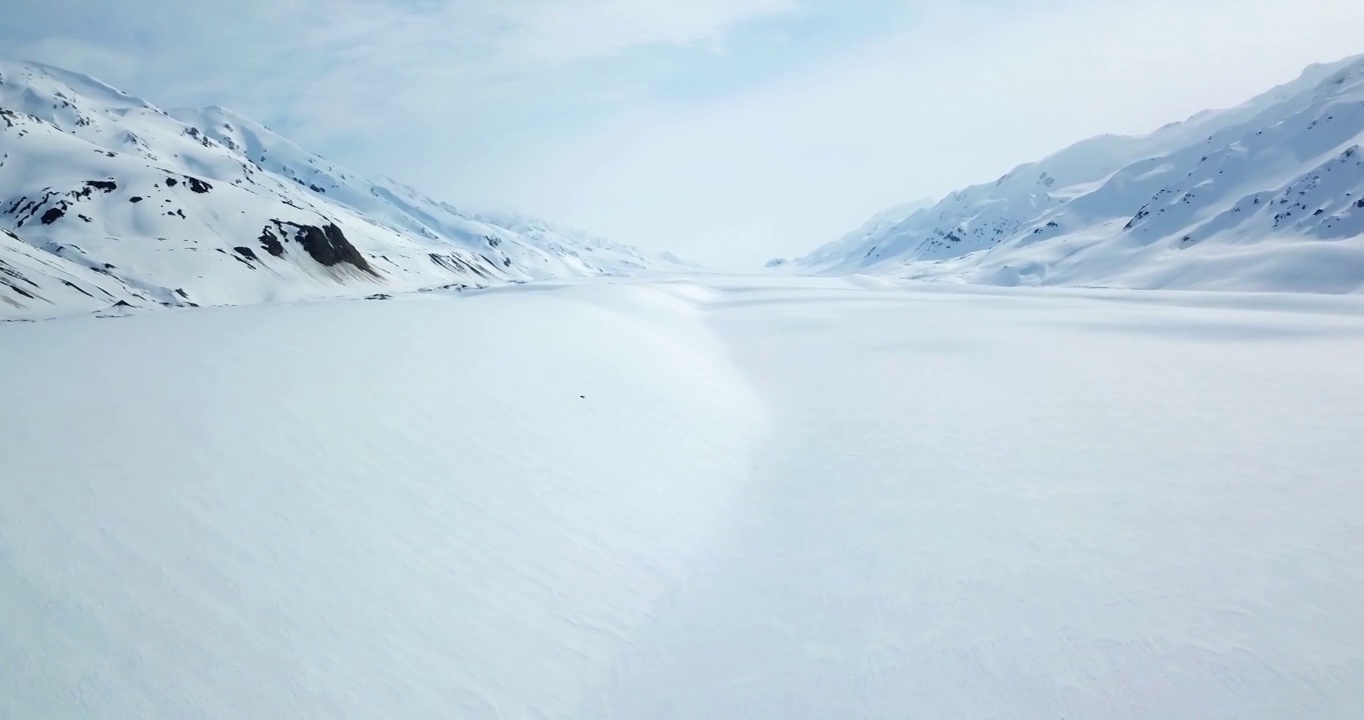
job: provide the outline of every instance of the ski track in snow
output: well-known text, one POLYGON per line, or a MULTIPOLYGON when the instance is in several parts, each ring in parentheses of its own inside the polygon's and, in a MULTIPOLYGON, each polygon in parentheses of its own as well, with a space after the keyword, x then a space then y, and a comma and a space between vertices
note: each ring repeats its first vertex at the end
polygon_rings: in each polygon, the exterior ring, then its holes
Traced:
POLYGON ((891 286, 867 279, 694 278, 525 285, 470 294, 204 310, 0 326, 0 491, 0 717, 902 718, 907 717, 1304 718, 1364 716, 1364 488, 1357 479, 1364 462, 1364 301, 1354 297, 891 286))

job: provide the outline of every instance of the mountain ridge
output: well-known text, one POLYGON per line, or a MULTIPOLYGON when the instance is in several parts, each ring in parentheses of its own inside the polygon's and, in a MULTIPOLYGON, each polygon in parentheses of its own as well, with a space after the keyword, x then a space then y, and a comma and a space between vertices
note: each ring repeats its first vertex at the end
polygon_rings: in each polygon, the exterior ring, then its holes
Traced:
POLYGON ((1082 141, 1035 162, 1023 164, 994 181, 954 191, 934 206, 850 241, 848 235, 795 261, 800 270, 828 274, 868 273, 1006 285, 1090 285, 1135 288, 1225 289, 1348 292, 1364 289, 1364 206, 1354 206, 1364 191, 1364 165, 1357 149, 1364 140, 1364 59, 1363 55, 1308 67, 1298 78, 1229 109, 1204 111, 1143 136, 1102 135, 1082 141))
POLYGON ((118 303, 136 308, 230 304, 367 296, 376 293, 440 287, 464 287, 572 276, 628 274, 671 264, 578 230, 513 213, 467 213, 389 178, 367 179, 222 106, 166 110, 88 76, 36 63, 0 61, 0 284, 0 318, 27 319, 100 311, 118 303))

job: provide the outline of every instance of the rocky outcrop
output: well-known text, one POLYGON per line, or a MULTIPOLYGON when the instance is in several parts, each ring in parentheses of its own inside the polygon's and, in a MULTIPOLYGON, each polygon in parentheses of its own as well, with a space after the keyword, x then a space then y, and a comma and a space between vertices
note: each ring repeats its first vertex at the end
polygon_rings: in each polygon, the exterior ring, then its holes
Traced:
POLYGON ((371 275, 378 275, 361 252, 347 239, 343 231, 335 224, 329 223, 319 226, 301 224, 273 219, 270 224, 264 227, 259 239, 264 249, 273 256, 280 257, 286 252, 283 242, 290 241, 296 243, 316 261, 326 267, 348 264, 371 275))

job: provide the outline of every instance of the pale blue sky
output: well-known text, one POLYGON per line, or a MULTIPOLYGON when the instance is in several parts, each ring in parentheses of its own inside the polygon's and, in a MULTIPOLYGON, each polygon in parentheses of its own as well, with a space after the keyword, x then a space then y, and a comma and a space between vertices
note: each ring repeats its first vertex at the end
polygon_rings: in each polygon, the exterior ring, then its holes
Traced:
POLYGON ((163 106, 221 104, 255 117, 307 147, 361 172, 390 175, 459 206, 518 210, 577 225, 619 240, 723 265, 754 265, 771 256, 800 254, 843 233, 886 205, 991 179, 1013 166, 1098 132, 1143 132, 1206 107, 1231 105, 1294 75, 1306 64, 1363 52, 1364 4, 1353 0, 927 0, 237 0, 216 3, 163 0, 9 0, 0 32, 0 55, 38 60, 91 74, 163 106))

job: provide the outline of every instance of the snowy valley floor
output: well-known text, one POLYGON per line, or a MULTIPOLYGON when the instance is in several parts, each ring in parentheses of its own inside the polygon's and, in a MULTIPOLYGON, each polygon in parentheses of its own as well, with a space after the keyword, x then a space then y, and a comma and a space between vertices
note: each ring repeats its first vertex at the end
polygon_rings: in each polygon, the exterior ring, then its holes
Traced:
POLYGON ((835 280, 732 277, 523 286, 463 295, 217 309, 0 326, 0 717, 125 718, 401 717, 406 718, 1338 718, 1364 716, 1364 302, 1360 298, 875 286, 835 280))

